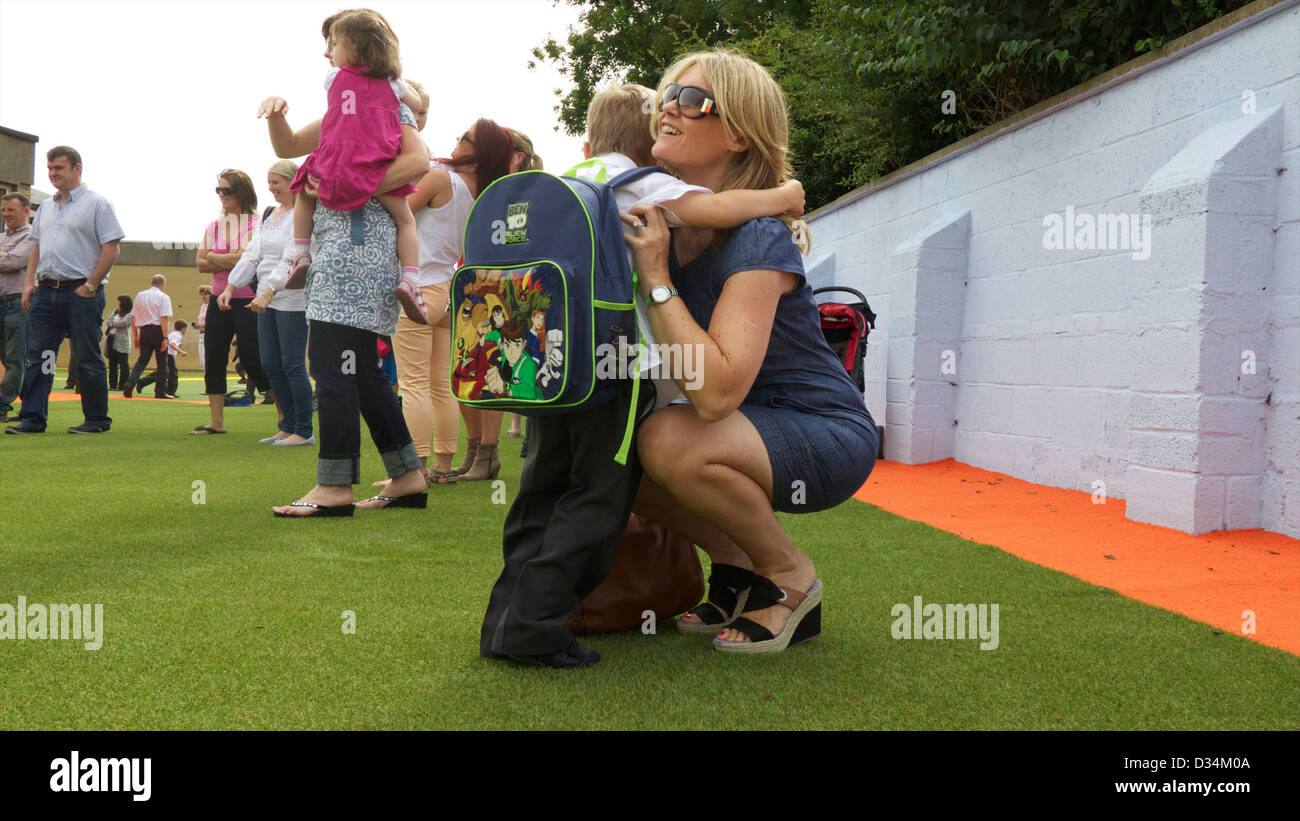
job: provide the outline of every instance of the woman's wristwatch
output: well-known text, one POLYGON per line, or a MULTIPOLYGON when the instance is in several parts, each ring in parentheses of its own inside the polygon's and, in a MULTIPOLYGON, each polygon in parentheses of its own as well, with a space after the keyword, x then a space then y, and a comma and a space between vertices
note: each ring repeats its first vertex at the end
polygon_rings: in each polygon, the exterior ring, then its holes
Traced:
POLYGON ((673 287, 664 285, 658 285, 651 289, 648 296, 648 303, 651 305, 657 305, 662 304, 679 295, 677 289, 673 287))

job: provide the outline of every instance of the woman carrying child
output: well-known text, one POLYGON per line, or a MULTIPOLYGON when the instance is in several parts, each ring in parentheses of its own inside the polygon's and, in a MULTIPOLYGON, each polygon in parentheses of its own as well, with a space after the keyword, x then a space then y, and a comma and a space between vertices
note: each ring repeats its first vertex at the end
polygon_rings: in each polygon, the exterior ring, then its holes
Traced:
MULTIPOLYGON (((279 516, 351 516, 354 509, 352 485, 359 482, 360 434, 358 415, 365 420, 390 480, 384 494, 360 503, 364 508, 423 507, 427 499, 420 463, 391 386, 378 366, 375 355, 377 337, 394 333, 398 312, 396 290, 401 274, 396 249, 396 226, 387 210, 371 198, 356 212, 335 211, 323 203, 315 209, 313 233, 318 249, 307 280, 308 358, 317 387, 319 451, 316 486, 295 503, 272 509, 279 516)), ((388 192, 418 179, 428 170, 428 154, 419 137, 411 111, 404 106, 398 111, 402 127, 400 150, 375 189, 388 192)), ((288 106, 282 98, 272 97, 263 102, 257 115, 266 117, 273 147, 280 158, 300 157, 318 148, 321 120, 294 132, 285 119, 288 106)), ((322 27, 327 38, 335 21, 347 11, 328 17, 322 27)))

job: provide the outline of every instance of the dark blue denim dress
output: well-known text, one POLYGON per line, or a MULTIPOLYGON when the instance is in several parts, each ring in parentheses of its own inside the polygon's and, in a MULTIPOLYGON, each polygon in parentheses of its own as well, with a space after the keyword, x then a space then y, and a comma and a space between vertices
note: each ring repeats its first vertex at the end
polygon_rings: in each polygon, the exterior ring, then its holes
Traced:
POLYGON ((794 274, 798 285, 779 300, 765 357, 754 384, 738 410, 757 428, 767 450, 773 474, 773 508, 792 513, 821 511, 849 499, 864 483, 876 463, 877 428, 846 369, 830 349, 820 329, 820 320, 798 251, 786 226, 777 219, 764 218, 751 221, 734 230, 719 254, 712 246, 682 267, 671 257, 670 275, 694 320, 706 331, 724 286, 732 275, 751 270, 777 270, 794 274))

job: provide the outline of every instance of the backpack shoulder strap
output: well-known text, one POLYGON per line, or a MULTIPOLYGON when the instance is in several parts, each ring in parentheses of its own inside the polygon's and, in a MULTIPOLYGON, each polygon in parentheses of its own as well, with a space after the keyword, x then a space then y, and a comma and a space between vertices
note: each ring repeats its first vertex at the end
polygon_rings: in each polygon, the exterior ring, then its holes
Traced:
POLYGON ((649 166, 634 168, 617 175, 612 179, 607 180, 606 183, 610 188, 616 188, 630 183, 652 173, 660 172, 667 173, 661 166, 649 166))
POLYGON ((576 165, 564 172, 562 176, 583 179, 590 182, 601 183, 606 182, 607 168, 603 160, 596 158, 591 158, 576 165))

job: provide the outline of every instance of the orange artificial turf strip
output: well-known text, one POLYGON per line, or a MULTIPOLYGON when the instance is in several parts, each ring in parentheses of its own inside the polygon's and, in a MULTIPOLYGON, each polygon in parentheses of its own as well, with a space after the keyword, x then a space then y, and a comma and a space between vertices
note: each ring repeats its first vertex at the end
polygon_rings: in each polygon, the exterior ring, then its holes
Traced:
POLYGON ((1089 493, 1038 485, 949 460, 914 466, 882 460, 855 498, 907 519, 916 520, 973 541, 993 545, 1013 555, 1111 589, 1142 602, 1176 612, 1241 636, 1245 609, 1255 612, 1255 633, 1247 638, 1300 655, 1300 540, 1261 530, 1220 531, 1195 537, 1175 530, 1125 519, 1125 501, 1112 498, 1095 505, 1089 493))
MULTIPOLYGON (((60 392, 52 391, 47 400, 51 402, 58 401, 81 401, 81 395, 71 392, 60 392)), ((210 403, 206 400, 158 400, 151 395, 136 395, 131 400, 141 399, 152 401, 165 401, 171 403, 208 405, 210 403)), ((116 391, 110 391, 109 396, 110 399, 119 398, 123 398, 120 390, 116 391)))

